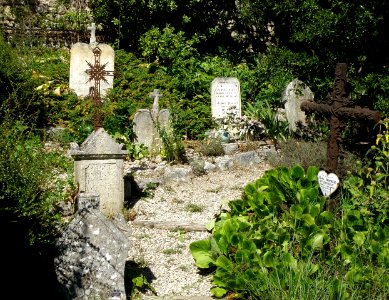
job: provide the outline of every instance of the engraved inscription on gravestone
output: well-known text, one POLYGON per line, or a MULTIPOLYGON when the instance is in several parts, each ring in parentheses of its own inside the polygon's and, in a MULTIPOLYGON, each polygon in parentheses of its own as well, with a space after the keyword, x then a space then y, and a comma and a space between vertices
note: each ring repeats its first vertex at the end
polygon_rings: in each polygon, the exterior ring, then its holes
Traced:
POLYGON ((233 112, 237 117, 241 117, 241 106, 240 85, 240 81, 236 78, 231 77, 229 78, 216 78, 212 81, 211 88, 211 99, 212 117, 217 118, 222 118, 227 116, 227 112, 233 112))
POLYGON ((118 178, 113 176, 107 176, 110 174, 118 174, 116 163, 102 163, 100 164, 90 164, 85 170, 85 179, 88 183, 86 186, 86 193, 97 192, 100 196, 102 201, 103 202, 99 204, 103 207, 106 206, 104 202, 103 203, 104 199, 110 199, 112 196, 112 192, 115 192, 115 188, 119 185, 118 178))

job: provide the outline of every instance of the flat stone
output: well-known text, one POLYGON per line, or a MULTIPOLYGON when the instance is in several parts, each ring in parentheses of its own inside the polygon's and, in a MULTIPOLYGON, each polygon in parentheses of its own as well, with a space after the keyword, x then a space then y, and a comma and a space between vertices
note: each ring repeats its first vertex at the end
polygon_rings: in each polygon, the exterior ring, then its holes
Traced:
POLYGON ((222 143, 222 146, 224 150, 224 153, 227 155, 229 155, 237 153, 239 149, 239 147, 237 143, 222 143))
POLYGON ((174 181, 184 181, 187 177, 192 175, 193 173, 192 168, 188 166, 183 167, 179 167, 174 166, 170 167, 167 167, 165 170, 164 176, 163 177, 165 181, 173 180, 174 181))
POLYGON ((256 151, 251 151, 242 153, 236 155, 234 159, 235 165, 241 167, 249 166, 251 165, 260 163, 261 161, 260 157, 258 156, 256 151))

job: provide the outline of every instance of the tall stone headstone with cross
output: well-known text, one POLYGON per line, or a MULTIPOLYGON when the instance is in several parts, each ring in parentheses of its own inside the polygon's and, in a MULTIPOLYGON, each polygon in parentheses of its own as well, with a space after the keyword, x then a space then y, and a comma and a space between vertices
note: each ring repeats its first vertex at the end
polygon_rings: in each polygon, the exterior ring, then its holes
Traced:
POLYGON ((289 130, 294 133, 297 129, 297 124, 300 123, 306 127, 306 115, 304 111, 300 107, 302 102, 309 101, 314 101, 314 96, 312 92, 308 86, 298 79, 294 79, 293 81, 289 83, 284 92, 282 99, 285 104, 285 112, 288 122, 289 130))
POLYGON ((230 77, 228 78, 216 78, 212 81, 211 86, 211 103, 212 117, 219 119, 226 117, 228 113, 232 113, 239 117, 241 116, 241 106, 240 83, 237 78, 230 77))
MULTIPOLYGON (((70 52, 70 66, 69 87, 80 97, 85 97, 89 96, 91 87, 94 88, 94 84, 90 81, 90 75, 85 70, 91 69, 91 65, 96 61, 96 54, 94 50, 97 46, 100 50, 99 59, 99 65, 100 71, 105 70, 114 71, 114 59, 115 55, 112 47, 106 44, 98 43, 95 36, 96 28, 94 23, 87 29, 91 31, 91 35, 89 44, 80 42, 73 45, 70 52)), ((100 96, 104 97, 109 89, 113 87, 113 76, 107 76, 105 80, 101 80, 100 85, 100 96)))
POLYGON ((122 300, 127 299, 126 286, 131 279, 126 271, 128 253, 130 246, 130 230, 123 217, 109 218, 100 212, 100 197, 94 193, 79 193, 78 198, 78 209, 75 215, 56 242, 57 255, 54 261, 55 270, 62 294, 60 299, 118 299, 122 300))
POLYGON ((75 171, 75 179, 78 185, 80 192, 89 193, 97 193, 101 199, 99 205, 101 212, 107 216, 114 216, 122 213, 124 202, 124 192, 123 161, 127 154, 122 144, 116 143, 108 133, 103 128, 99 128, 91 133, 89 137, 84 141, 80 147, 75 147, 69 152, 75 161, 74 167, 75 171))
POLYGON ((146 145, 151 152, 161 146, 161 143, 158 131, 158 127, 166 129, 168 128, 170 120, 170 109, 165 109, 159 110, 159 99, 163 96, 158 89, 154 89, 154 91, 148 95, 154 99, 153 105, 151 109, 141 109, 137 111, 134 117, 134 125, 133 129, 136 136, 135 143, 140 144, 146 145))
POLYGON ((337 63, 335 71, 335 77, 333 90, 329 97, 326 99, 326 103, 319 104, 311 101, 306 101, 301 104, 301 109, 307 113, 317 112, 316 113, 329 115, 330 119, 330 131, 327 149, 327 171, 334 173, 337 172, 339 152, 341 137, 342 121, 346 119, 351 119, 356 120, 359 122, 367 122, 376 123, 382 118, 379 112, 370 110, 366 108, 356 107, 350 107, 350 100, 347 90, 346 92, 347 76, 347 64, 343 63, 337 63))

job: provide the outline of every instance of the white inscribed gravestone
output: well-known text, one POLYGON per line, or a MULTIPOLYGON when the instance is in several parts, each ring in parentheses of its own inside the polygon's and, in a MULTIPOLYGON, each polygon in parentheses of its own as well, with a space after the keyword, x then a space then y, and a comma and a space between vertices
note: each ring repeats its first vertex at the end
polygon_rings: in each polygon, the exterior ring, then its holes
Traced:
MULTIPOLYGON (((90 68, 87 63, 95 64, 95 58, 93 50, 97 45, 101 50, 100 61, 100 65, 105 65, 104 70, 107 71, 114 71, 114 60, 115 54, 113 48, 106 44, 100 44, 96 42, 95 32, 96 28, 93 23, 91 27, 88 27, 88 30, 91 30, 91 34, 90 43, 76 43, 71 47, 70 56, 70 66, 69 87, 80 97, 84 97, 88 96, 90 87, 95 86, 93 81, 88 81, 90 76, 85 71, 90 68)), ((100 96, 104 97, 109 89, 113 87, 113 76, 105 76, 106 81, 102 80, 100 82, 100 96)))
POLYGON ((320 188, 324 196, 327 197, 331 195, 331 194, 335 192, 339 185, 339 179, 337 175, 333 173, 328 174, 324 171, 323 170, 318 172, 318 180, 320 188))
POLYGON ((300 109, 301 103, 305 101, 313 101, 314 96, 310 88, 301 81, 297 79, 295 79, 289 83, 284 92, 282 99, 285 104, 285 111, 286 115, 289 125, 289 130, 294 132, 298 129, 296 125, 299 121, 306 127, 306 116, 305 112, 300 109))
POLYGON ((237 117, 241 117, 241 102, 240 87, 240 83, 238 79, 233 77, 228 77, 226 78, 216 78, 212 81, 211 88, 211 101, 212 117, 217 118, 222 118, 227 116, 227 112, 233 112, 237 117))

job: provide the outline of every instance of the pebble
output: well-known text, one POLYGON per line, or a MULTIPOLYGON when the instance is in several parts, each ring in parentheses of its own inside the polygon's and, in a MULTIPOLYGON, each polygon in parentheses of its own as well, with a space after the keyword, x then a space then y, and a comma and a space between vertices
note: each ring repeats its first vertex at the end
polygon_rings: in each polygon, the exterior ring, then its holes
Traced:
MULTIPOLYGON (((136 213, 136 220, 191 222, 206 224, 219 213, 222 208, 226 209, 228 201, 240 198, 245 185, 258 179, 269 166, 262 162, 249 167, 236 168, 224 170, 213 171, 201 176, 187 176, 181 181, 171 181, 158 185, 150 197, 138 199, 132 208, 136 213)), ((142 264, 148 271, 149 280, 158 295, 154 295, 149 291, 143 295, 143 299, 152 299, 151 296, 158 296, 162 299, 209 299, 212 286, 212 274, 204 275, 200 274, 189 249, 189 245, 193 242, 211 237, 208 231, 184 232, 173 228, 172 230, 134 226, 130 220, 129 225, 132 231, 131 240, 132 245, 129 255, 129 259, 142 264)), ((157 170, 144 169, 138 173, 134 173, 135 180, 139 177, 158 177, 162 167, 156 166, 157 170)), ((131 162, 126 162, 125 171, 131 172, 131 162)))

